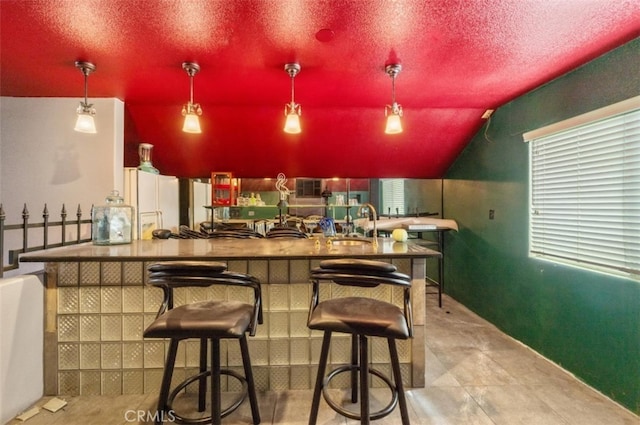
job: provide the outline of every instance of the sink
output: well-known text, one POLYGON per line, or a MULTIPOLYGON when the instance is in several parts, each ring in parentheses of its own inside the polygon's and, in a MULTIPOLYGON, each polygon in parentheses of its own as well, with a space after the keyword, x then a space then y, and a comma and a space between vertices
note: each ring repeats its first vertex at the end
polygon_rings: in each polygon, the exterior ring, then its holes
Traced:
POLYGON ((339 239, 334 239, 331 241, 332 245, 349 246, 372 245, 372 240, 353 238, 341 238, 339 239))

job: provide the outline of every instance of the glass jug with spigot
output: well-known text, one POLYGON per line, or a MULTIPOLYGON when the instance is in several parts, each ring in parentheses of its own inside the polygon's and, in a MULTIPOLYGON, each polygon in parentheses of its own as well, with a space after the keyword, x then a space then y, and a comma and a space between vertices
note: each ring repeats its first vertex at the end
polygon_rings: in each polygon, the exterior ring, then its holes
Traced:
POLYGON ((96 245, 110 245, 131 243, 132 239, 132 232, 134 221, 134 207, 125 204, 118 191, 114 190, 106 198, 106 205, 94 206, 92 214, 92 242, 96 245))

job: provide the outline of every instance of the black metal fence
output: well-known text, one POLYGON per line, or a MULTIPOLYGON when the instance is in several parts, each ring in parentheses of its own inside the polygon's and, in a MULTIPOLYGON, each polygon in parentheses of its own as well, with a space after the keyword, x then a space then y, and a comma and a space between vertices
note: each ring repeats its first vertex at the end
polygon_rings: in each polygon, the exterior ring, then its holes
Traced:
POLYGON ((18 269, 19 265, 18 261, 20 254, 44 249, 76 244, 91 241, 91 229, 88 238, 82 238, 82 224, 91 224, 91 211, 88 219, 82 219, 83 214, 79 204, 75 214, 75 219, 71 220, 67 219, 68 214, 64 203, 61 208, 59 221, 49 221, 50 215, 46 203, 42 212, 42 221, 31 223, 29 211, 25 203, 22 212, 22 222, 17 224, 5 224, 6 215, 2 204, 0 204, 0 278, 6 271, 18 269), (75 237, 67 239, 67 233, 75 229, 75 237), (4 246, 10 243, 14 246, 4 246), (41 233, 35 229, 42 229, 41 233))

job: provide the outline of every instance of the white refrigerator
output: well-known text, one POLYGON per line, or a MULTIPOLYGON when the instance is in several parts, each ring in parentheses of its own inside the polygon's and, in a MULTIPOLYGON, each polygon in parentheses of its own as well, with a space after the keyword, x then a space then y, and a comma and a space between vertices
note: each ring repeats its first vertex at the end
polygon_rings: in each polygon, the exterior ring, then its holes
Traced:
POLYGON ((204 207, 207 206, 211 206, 211 184, 207 182, 193 181, 192 184, 192 206, 191 204, 192 212, 192 221, 191 225, 193 229, 199 229, 200 223, 205 222, 210 222, 211 218, 212 210, 204 207))
POLYGON ((179 221, 179 182, 176 177, 155 174, 128 167, 125 170, 124 182, 125 188, 124 202, 135 207, 136 220, 133 239, 152 239, 152 231, 156 229, 168 229, 175 233, 178 233, 179 221))

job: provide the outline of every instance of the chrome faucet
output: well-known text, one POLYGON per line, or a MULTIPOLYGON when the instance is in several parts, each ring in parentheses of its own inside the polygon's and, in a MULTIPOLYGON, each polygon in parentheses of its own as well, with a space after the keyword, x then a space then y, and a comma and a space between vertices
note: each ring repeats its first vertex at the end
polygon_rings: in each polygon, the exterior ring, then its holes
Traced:
POLYGON ((374 206, 372 204, 368 203, 364 203, 359 206, 357 214, 360 216, 363 209, 364 208, 368 208, 370 211, 373 217, 373 238, 375 242, 377 239, 377 213, 374 206))

